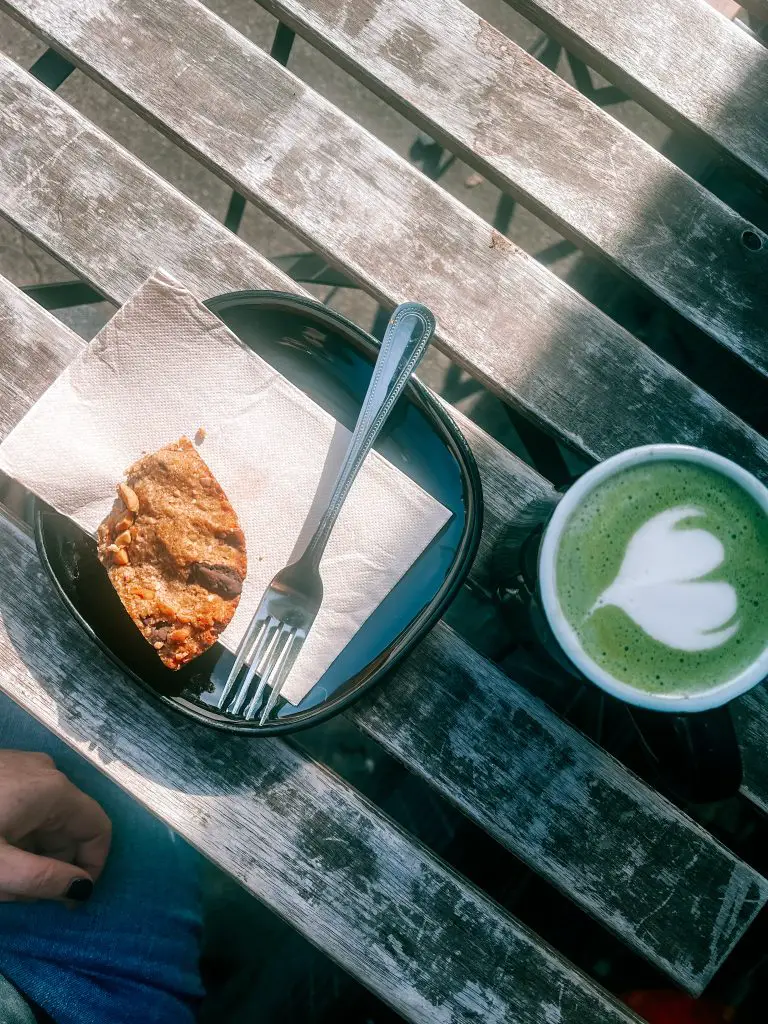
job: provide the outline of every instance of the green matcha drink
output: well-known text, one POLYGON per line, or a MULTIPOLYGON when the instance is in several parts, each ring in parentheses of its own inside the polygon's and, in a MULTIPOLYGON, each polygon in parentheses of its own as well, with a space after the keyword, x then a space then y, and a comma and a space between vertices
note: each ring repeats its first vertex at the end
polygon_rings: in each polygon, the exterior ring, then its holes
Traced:
POLYGON ((648 694, 683 696, 711 689, 739 677, 764 655, 768 646, 768 517, 764 507, 746 488, 711 465, 667 456, 628 464, 602 479, 577 502, 559 528, 554 556, 554 592, 570 638, 587 658, 612 679, 648 694))

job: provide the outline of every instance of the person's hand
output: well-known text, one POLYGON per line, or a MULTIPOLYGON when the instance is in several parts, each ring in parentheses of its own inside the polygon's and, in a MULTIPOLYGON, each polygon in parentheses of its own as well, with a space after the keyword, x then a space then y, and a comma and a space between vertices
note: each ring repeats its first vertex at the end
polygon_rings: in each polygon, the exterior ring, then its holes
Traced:
POLYGON ((111 839, 111 822, 99 804, 76 787, 56 768, 52 759, 45 754, 0 749, 0 902, 43 899, 84 901, 88 899, 107 858, 111 839))

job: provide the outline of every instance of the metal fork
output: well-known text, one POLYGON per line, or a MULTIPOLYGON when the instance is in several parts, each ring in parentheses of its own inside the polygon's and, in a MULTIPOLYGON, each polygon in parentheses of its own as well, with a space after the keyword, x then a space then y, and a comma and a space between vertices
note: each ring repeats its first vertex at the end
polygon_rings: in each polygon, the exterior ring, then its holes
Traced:
POLYGON ((323 588, 319 566, 333 527, 354 480, 413 371, 421 359, 435 330, 435 318, 429 309, 417 303, 403 303, 396 308, 388 325, 355 428, 325 511, 316 530, 300 558, 279 571, 270 583, 240 644, 217 707, 238 716, 248 698, 255 676, 259 682, 244 712, 245 720, 253 719, 268 688, 270 694, 259 721, 263 725, 275 704, 318 613, 323 597, 323 588))

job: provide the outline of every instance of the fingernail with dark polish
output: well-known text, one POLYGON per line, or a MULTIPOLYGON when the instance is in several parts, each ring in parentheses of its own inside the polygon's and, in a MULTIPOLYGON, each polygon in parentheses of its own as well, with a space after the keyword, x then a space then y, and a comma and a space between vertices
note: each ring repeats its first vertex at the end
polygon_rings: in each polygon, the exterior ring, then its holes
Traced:
POLYGON ((92 880, 88 878, 78 878, 73 880, 66 892, 65 898, 79 902, 84 902, 90 899, 94 886, 92 880))

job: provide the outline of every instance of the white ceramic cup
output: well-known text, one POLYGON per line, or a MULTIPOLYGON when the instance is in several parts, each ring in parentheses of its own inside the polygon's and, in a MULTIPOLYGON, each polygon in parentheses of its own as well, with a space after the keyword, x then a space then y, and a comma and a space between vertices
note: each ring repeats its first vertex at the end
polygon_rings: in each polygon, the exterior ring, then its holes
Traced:
POLYGON ((556 640, 566 655, 583 675, 610 694, 628 703, 653 710, 676 713, 700 712, 721 706, 744 693, 768 677, 768 645, 754 662, 731 679, 710 687, 703 684, 700 691, 666 694, 645 692, 613 677, 589 657, 562 611, 557 595, 556 578, 556 557, 563 530, 571 515, 589 493, 604 480, 629 467, 660 460, 688 461, 707 467, 735 481, 768 515, 768 489, 747 471, 724 457, 696 447, 670 444, 656 444, 630 449, 608 459, 590 470, 571 486, 560 501, 546 527, 539 552, 538 581, 543 611, 556 640))

